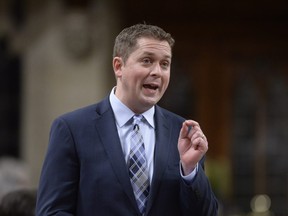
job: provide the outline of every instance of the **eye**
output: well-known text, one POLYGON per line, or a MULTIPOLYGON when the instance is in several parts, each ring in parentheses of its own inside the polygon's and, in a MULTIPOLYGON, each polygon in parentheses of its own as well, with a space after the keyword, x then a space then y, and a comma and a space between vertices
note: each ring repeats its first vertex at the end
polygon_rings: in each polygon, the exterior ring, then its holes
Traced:
POLYGON ((143 58, 142 61, 144 64, 151 64, 152 62, 153 61, 149 58, 143 58))
POLYGON ((170 64, 170 62, 168 61, 163 61, 161 64, 162 68, 166 69, 169 68, 170 64))

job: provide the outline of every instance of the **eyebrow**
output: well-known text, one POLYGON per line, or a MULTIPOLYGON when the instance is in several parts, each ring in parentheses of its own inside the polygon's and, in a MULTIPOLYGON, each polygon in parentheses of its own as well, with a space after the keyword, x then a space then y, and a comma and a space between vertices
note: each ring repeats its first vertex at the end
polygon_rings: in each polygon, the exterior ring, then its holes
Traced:
MULTIPOLYGON (((142 53, 144 54, 142 55, 155 56, 155 53, 146 51, 142 53)), ((170 55, 165 55, 164 58, 171 59, 172 59, 172 56, 170 55)))

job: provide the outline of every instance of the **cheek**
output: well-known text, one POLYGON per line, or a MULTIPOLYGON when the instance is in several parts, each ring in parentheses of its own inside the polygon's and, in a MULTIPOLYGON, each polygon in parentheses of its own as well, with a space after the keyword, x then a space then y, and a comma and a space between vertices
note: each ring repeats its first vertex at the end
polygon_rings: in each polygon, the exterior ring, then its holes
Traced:
POLYGON ((139 90, 141 83, 139 80, 139 77, 138 77, 134 75, 132 76, 130 76, 126 77, 126 84, 128 88, 129 88, 132 94, 136 94, 139 90))
POLYGON ((170 74, 167 74, 163 79, 163 83, 166 83, 164 84, 165 86, 165 90, 168 86, 170 81, 170 74))
POLYGON ((136 84, 137 80, 141 80, 145 74, 137 68, 131 68, 127 74, 126 73, 127 79, 129 79, 132 84, 134 84, 132 83, 136 84))
POLYGON ((128 71, 125 72, 127 73, 123 73, 122 78, 126 84, 127 85, 131 86, 135 85, 137 78, 136 74, 132 72, 128 71))

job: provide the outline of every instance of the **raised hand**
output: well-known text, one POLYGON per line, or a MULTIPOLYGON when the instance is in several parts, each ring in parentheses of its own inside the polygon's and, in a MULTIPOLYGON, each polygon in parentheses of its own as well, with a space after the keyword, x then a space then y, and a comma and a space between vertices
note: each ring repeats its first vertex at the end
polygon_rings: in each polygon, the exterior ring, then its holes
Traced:
POLYGON ((198 122, 191 120, 188 120, 184 121, 181 129, 179 134, 178 145, 178 149, 182 166, 184 174, 185 175, 187 175, 193 171, 197 164, 208 150, 208 143, 207 139, 202 131, 198 122))

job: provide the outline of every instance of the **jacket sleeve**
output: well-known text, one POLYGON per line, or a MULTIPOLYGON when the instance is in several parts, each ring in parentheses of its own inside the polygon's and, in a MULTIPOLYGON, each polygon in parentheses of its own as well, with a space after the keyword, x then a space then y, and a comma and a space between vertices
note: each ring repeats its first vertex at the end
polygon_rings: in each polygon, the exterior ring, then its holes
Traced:
POLYGON ((54 121, 51 128, 49 143, 40 178, 37 195, 36 212, 36 216, 55 215, 71 216, 75 214, 76 209, 75 208, 77 200, 77 196, 79 173, 79 166, 73 136, 70 131, 68 125, 64 120, 59 118, 54 121))
POLYGON ((180 191, 180 195, 182 212, 184 216, 190 216, 194 215, 201 216, 218 216, 218 203, 216 198, 212 190, 208 179, 204 171, 204 157, 200 162, 201 166, 198 166, 198 171, 195 177, 189 186, 184 180, 181 182, 180 191))

